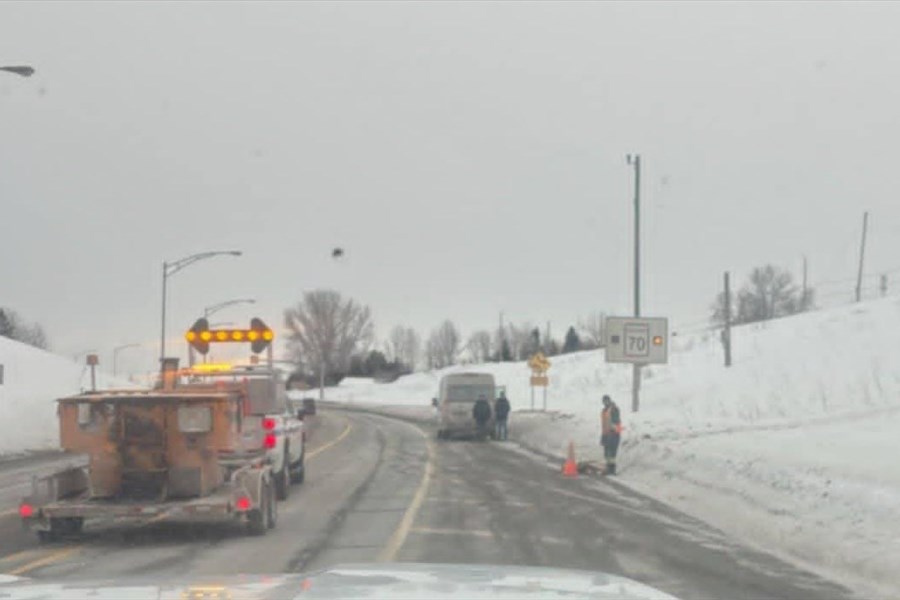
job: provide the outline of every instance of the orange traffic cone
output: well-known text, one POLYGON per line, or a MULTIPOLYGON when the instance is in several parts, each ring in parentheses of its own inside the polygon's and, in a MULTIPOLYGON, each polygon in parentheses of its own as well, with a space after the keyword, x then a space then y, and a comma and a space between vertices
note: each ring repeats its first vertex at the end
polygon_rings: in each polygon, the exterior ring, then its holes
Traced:
POLYGON ((563 466, 562 472, 565 477, 576 478, 578 477, 578 468, 575 459, 574 444, 570 439, 568 449, 567 458, 563 466))

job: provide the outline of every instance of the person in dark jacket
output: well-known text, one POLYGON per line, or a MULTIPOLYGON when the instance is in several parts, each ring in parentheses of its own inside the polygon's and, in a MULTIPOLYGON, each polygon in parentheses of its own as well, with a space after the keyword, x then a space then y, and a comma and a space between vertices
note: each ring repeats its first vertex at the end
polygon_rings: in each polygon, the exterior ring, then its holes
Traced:
POLYGON ((487 432, 487 425, 491 417, 491 409, 490 405, 484 396, 480 396, 474 405, 472 414, 477 426, 478 434, 481 437, 485 437, 487 432))
POLYGON ((618 407, 611 399, 609 395, 604 395, 602 399, 604 408, 601 413, 601 444, 604 449, 604 456, 606 463, 606 469, 605 474, 613 476, 616 472, 616 458, 620 440, 622 428, 620 412, 618 407))
POLYGON ((511 407, 509 401, 506 396, 505 392, 501 392, 500 397, 495 401, 494 412, 495 419, 496 439, 501 440, 506 440, 508 436, 508 417, 511 407))

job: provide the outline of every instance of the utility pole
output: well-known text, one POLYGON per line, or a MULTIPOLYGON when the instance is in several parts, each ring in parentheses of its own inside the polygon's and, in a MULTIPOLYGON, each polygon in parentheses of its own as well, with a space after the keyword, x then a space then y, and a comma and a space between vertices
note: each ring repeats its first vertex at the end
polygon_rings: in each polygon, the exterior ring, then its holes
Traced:
MULTIPOLYGON (((627 161, 634 169, 634 317, 640 317, 640 197, 640 180, 641 160, 640 155, 627 155, 627 161)), ((633 365, 632 396, 632 411, 636 413, 639 409, 640 377, 640 365, 636 363, 633 365)))
POLYGON ((888 279, 886 274, 882 274, 880 278, 880 289, 881 297, 885 297, 887 294, 888 283, 888 279))
MULTIPOLYGON (((731 349, 731 305, 730 282, 730 276, 729 272, 724 272, 724 317, 723 342, 725 357, 725 366, 729 368, 732 364, 731 349)), ((805 289, 805 277, 804 279, 804 291, 805 289)))
POLYGON ((861 301, 862 282, 864 262, 864 257, 866 241, 868 216, 868 212, 866 210, 863 217, 863 224, 861 242, 859 264, 856 291, 855 297, 857 302, 861 301))

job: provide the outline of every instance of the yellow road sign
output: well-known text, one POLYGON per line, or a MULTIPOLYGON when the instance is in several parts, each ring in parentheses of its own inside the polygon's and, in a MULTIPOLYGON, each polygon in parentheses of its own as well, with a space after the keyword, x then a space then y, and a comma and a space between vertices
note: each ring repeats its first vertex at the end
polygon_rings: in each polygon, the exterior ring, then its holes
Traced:
POLYGON ((543 353, 538 352, 529 359, 528 364, 532 371, 539 373, 544 373, 550 368, 551 364, 549 360, 545 357, 543 353))

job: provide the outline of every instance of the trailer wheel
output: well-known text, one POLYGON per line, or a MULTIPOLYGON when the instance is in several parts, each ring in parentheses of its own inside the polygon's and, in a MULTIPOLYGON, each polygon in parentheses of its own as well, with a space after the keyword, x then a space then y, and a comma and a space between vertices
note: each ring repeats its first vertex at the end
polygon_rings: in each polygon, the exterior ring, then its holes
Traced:
POLYGON ((37 534, 40 542, 46 543, 58 541, 62 538, 80 535, 83 529, 83 518, 77 517, 69 518, 49 518, 49 530, 39 530, 37 534))
POLYGON ((270 519, 271 511, 269 506, 271 494, 270 486, 264 486, 261 493, 260 502, 258 507, 250 510, 247 514, 247 531, 250 535, 257 536, 265 535, 268 528, 268 523, 270 519))

